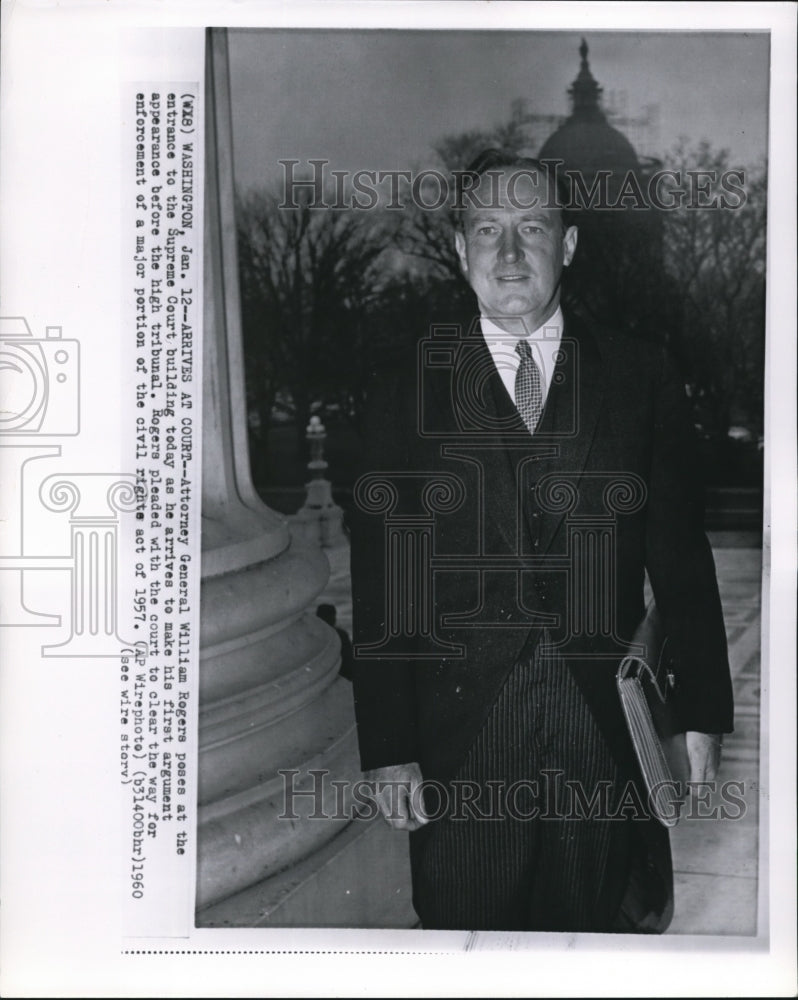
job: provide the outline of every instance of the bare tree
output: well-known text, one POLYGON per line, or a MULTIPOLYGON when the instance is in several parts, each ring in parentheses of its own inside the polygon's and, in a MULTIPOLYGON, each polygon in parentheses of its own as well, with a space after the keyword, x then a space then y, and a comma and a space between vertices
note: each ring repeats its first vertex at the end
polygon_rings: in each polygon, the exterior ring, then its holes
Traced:
MULTIPOLYGON (((705 141, 690 149, 683 141, 667 158, 665 166, 677 172, 688 189, 694 183, 690 175, 700 170, 705 192, 697 205, 692 193, 676 210, 620 205, 613 210, 578 212, 579 248, 573 263, 564 276, 564 301, 597 324, 623 329, 633 336, 670 342, 679 356, 687 379, 692 382, 697 409, 702 409, 701 422, 709 422, 716 433, 724 436, 733 420, 759 425, 763 400, 766 179, 764 166, 746 174, 744 202, 722 186, 730 168, 728 154, 705 141)), ((430 284, 444 285, 454 297, 464 294, 452 237, 453 216, 448 207, 432 212, 415 206, 406 214, 398 242, 402 250, 418 262, 430 284)), ((463 167, 482 148, 492 145, 518 151, 526 141, 521 111, 491 130, 474 130, 443 138, 434 149, 437 164, 445 171, 463 167)))
POLYGON ((705 419, 717 433, 724 435, 733 421, 745 421, 761 430, 764 372, 766 238, 766 175, 764 167, 748 172, 741 184, 736 180, 745 197, 729 194, 720 180, 728 175, 730 162, 726 150, 714 151, 706 141, 689 150, 682 141, 671 154, 669 166, 680 173, 684 186, 692 173, 700 171, 706 192, 702 197, 703 208, 687 203, 675 211, 666 213, 664 231, 666 267, 678 289, 680 313, 677 335, 693 375, 694 396, 701 399, 705 419))
MULTIPOLYGON (((249 399, 254 438, 263 453, 274 401, 283 390, 293 399, 299 448, 312 402, 337 403, 357 424, 370 366, 377 355, 384 358, 411 351, 430 320, 443 315, 465 319, 474 309, 472 294, 463 280, 454 247, 452 208, 427 209, 406 197, 402 213, 385 210, 363 212, 311 206, 308 195, 294 208, 280 208, 277 197, 261 192, 238 200, 239 241, 249 399)), ((672 211, 625 209, 580 213, 580 249, 566 275, 564 300, 597 323, 621 327, 634 336, 670 341, 680 356, 686 380, 692 383, 697 420, 722 437, 735 420, 758 426, 763 398, 766 174, 763 167, 745 177, 743 204, 728 199, 712 209, 687 204, 672 211)), ((505 125, 446 137, 436 146, 434 163, 449 176, 488 144, 518 149, 526 136, 518 114, 505 125)), ((687 182, 691 170, 713 178, 711 196, 724 194, 721 179, 729 169, 728 155, 704 142, 693 148, 680 144, 665 162, 687 182)))
POLYGON ((369 335, 368 318, 385 280, 377 266, 388 245, 383 217, 310 205, 309 198, 297 196, 296 207, 281 207, 277 196, 259 191, 238 199, 237 214, 241 289, 250 404, 264 437, 277 393, 285 389, 293 399, 299 446, 303 443, 304 429, 314 400, 338 403, 345 414, 357 416, 363 381, 363 346, 369 335))

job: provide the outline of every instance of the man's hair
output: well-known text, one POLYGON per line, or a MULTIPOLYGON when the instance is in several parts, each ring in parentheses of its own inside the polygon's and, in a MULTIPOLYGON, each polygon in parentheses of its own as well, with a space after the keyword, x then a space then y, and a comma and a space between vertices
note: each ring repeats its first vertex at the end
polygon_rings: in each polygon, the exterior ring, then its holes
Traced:
POLYGON ((571 202, 569 186, 556 168, 559 161, 546 161, 498 148, 489 148, 482 151, 469 165, 465 170, 455 172, 455 199, 454 212, 456 225, 462 230, 466 210, 473 197, 468 194, 479 182, 479 178, 491 173, 502 173, 514 170, 533 177, 541 176, 547 180, 548 194, 546 205, 559 208, 564 230, 575 223, 574 214, 570 207, 571 202))

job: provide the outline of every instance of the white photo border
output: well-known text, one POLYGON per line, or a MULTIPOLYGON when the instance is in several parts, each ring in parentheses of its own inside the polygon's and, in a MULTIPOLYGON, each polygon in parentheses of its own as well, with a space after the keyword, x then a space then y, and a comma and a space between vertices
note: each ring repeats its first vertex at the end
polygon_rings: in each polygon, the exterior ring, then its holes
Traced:
MULTIPOLYGON (((652 940, 568 935, 491 936, 484 950, 464 952, 469 936, 454 932, 303 929, 194 929, 186 936, 122 940, 119 821, 115 807, 117 674, 105 661, 81 662, 57 669, 40 657, 27 629, 2 632, 2 779, 3 993, 7 995, 113 996, 342 995, 676 995, 793 995, 795 987, 795 837, 796 239, 795 5, 783 3, 732 4, 443 2, 336 3, 202 2, 143 0, 65 3, 31 0, 3 5, 0 173, 3 242, 0 276, 3 316, 24 314, 35 332, 60 323, 66 338, 81 330, 82 384, 89 424, 104 419, 109 471, 116 469, 125 446, 117 402, 130 377, 113 331, 120 328, 117 227, 121 143, 117 113, 121 85, 128 80, 203 79, 204 27, 324 27, 528 30, 750 30, 771 32, 766 390, 765 509, 770 513, 763 548, 763 662, 770 662, 769 687, 762 690, 762 741, 773 797, 761 858, 761 912, 768 914, 767 943, 759 939, 679 937, 652 940)), ((71 456, 77 462, 88 439, 76 441, 71 456)))

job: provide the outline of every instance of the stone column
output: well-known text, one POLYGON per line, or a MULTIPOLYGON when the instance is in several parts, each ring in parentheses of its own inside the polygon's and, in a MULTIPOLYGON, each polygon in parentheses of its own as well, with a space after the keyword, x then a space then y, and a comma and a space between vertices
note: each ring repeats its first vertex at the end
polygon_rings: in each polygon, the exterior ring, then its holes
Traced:
POLYGON ((203 433, 202 559, 197 918, 198 925, 359 926, 400 926, 408 920, 367 887, 369 864, 380 869, 403 846, 395 839, 386 851, 381 827, 348 820, 346 787, 358 774, 351 686, 338 677, 339 641, 336 633, 313 614, 314 601, 326 584, 330 567, 321 548, 292 544, 286 521, 263 504, 255 492, 249 469, 235 225, 227 34, 222 28, 208 32, 207 67, 203 433), (307 818, 337 812, 339 819, 307 818))

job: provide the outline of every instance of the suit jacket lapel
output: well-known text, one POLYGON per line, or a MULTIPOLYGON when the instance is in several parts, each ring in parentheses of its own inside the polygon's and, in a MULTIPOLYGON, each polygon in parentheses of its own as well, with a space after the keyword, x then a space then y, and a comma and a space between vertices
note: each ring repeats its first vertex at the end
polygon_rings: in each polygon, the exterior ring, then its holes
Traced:
MULTIPOLYGON (((604 381, 600 354, 594 338, 578 321, 566 316, 561 348, 541 420, 534 435, 530 435, 504 385, 477 323, 458 349, 450 390, 443 399, 438 391, 435 407, 450 414, 445 423, 464 440, 479 443, 483 471, 484 517, 501 536, 507 551, 543 555, 549 548, 566 511, 551 511, 541 502, 537 484, 549 475, 576 486, 588 458, 602 402, 604 381)), ((458 442, 448 443, 441 441, 444 452, 457 450, 458 442)))
MULTIPOLYGON (((513 551, 520 553, 529 553, 534 546, 532 512, 527 497, 530 479, 533 483, 543 465, 556 456, 556 446, 541 431, 551 421, 552 407, 549 393, 538 428, 534 435, 530 434, 502 380, 494 368, 494 375, 489 386, 503 430, 496 443, 495 463, 502 462, 503 486, 512 502, 511 509, 515 520, 514 537, 516 541, 513 551)), ((490 358, 490 351, 485 347, 486 352, 490 358)))
MULTIPOLYGON (((566 511, 552 511, 545 506, 546 482, 538 492, 537 484, 547 476, 549 485, 560 479, 576 487, 589 455, 603 401, 604 378, 599 350, 594 338, 578 320, 566 315, 561 346, 542 416, 534 434, 530 435, 493 364, 492 356, 480 333, 479 339, 485 362, 491 373, 485 395, 491 401, 501 432, 496 443, 504 461, 495 456, 486 471, 502 477, 509 496, 518 497, 512 508, 517 513, 514 537, 523 542, 519 550, 539 557, 548 551, 566 511), (540 503, 540 494, 544 494, 544 504, 540 503)), ((493 511, 497 516, 506 517, 509 510, 498 507, 493 511)))
POLYGON ((556 446, 556 454, 536 463, 535 476, 537 483, 533 502, 524 506, 540 516, 540 528, 536 553, 541 556, 547 552, 567 510, 552 511, 546 501, 546 483, 540 483, 547 476, 549 485, 560 480, 577 487, 589 455, 603 401, 604 379, 600 354, 594 338, 577 320, 566 317, 561 349, 543 417, 534 437, 556 446))
POLYGON ((528 442, 529 436, 514 403, 507 392, 479 328, 475 340, 469 346, 468 364, 485 373, 480 399, 481 405, 482 426, 477 439, 484 480, 486 546, 488 551, 497 549, 490 542, 492 528, 503 540, 502 550, 516 554, 521 551, 521 535, 523 525, 515 498, 517 489, 515 465, 519 442, 523 443, 525 433, 528 442))

